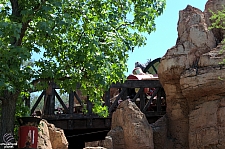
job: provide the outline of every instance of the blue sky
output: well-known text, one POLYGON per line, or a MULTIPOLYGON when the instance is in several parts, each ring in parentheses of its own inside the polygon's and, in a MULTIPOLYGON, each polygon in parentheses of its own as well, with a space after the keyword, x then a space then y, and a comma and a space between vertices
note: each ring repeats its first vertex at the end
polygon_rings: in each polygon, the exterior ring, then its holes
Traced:
POLYGON ((166 9, 165 9, 163 14, 156 19, 156 31, 151 33, 150 35, 145 35, 147 38, 147 43, 148 44, 143 47, 139 48, 135 48, 134 52, 130 52, 129 55, 128 66, 128 70, 127 75, 131 73, 134 68, 134 66, 135 62, 146 63, 148 59, 154 60, 155 59, 164 56, 167 50, 174 46, 176 42, 177 36, 177 24, 179 17, 179 11, 185 9, 187 5, 190 5, 204 11, 207 0, 166 0, 166 9))

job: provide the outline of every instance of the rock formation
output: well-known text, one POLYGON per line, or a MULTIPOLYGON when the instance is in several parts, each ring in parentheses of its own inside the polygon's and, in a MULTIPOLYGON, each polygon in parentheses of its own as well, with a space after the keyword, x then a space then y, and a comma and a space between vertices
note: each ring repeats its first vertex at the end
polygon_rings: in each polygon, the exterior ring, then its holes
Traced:
POLYGON ((109 133, 108 134, 112 139, 113 145, 113 149, 139 149, 137 148, 146 149, 152 149, 154 148, 153 139, 153 134, 152 129, 147 120, 145 116, 136 105, 136 104, 130 101, 126 100, 122 102, 121 102, 117 109, 113 114, 112 121, 111 129, 109 133))
POLYGON ((52 145, 50 139, 48 127, 48 124, 46 120, 41 120, 40 125, 38 126, 40 126, 38 134, 38 149, 46 149, 44 148, 52 149, 52 145))
POLYGON ((165 144, 166 144, 166 148, 171 149, 172 149, 171 143, 170 145, 167 139, 167 128, 168 124, 167 115, 166 115, 164 116, 155 122, 156 123, 151 124, 151 126, 153 130, 153 136, 154 148, 157 149, 163 149, 165 148, 165 144), (163 143, 164 142, 166 143, 163 143))
MULTIPOLYGON (((225 0, 209 0, 206 4, 204 12, 191 6, 188 6, 183 10, 179 12, 178 31, 178 38, 175 46, 168 50, 162 59, 159 67, 158 74, 167 96, 167 114, 168 126, 165 130, 168 138, 161 142, 154 142, 156 146, 164 146, 159 148, 170 149, 212 149, 216 148, 221 149, 225 148, 225 85, 225 81, 220 79, 225 77, 225 67, 219 64, 223 59, 225 55, 220 53, 222 47, 220 43, 223 38, 223 31, 218 29, 210 30, 208 28, 212 23, 209 18, 211 15, 210 9, 215 12, 225 4, 225 0)), ((153 127, 157 127, 156 123, 153 127)))
POLYGON ((104 143, 104 140, 99 140, 99 141, 85 142, 85 147, 102 147, 104 143))
POLYGON ((94 141, 90 142, 85 142, 85 149, 92 147, 98 149, 96 148, 100 148, 104 149, 102 148, 107 149, 113 149, 113 145, 112 138, 111 136, 107 136, 106 135, 105 140, 94 141))
POLYGON ((67 149, 68 147, 68 143, 66 138, 62 129, 58 128, 56 128, 53 124, 49 124, 46 120, 41 120, 40 125, 38 136, 38 149, 67 149))

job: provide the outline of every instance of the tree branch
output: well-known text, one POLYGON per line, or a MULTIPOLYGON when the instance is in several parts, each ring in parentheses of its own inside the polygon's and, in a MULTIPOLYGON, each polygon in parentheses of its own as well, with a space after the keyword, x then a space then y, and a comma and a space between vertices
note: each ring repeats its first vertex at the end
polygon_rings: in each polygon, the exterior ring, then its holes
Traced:
POLYGON ((81 34, 77 43, 77 47, 78 45, 79 44, 84 33, 84 30, 81 34))
MULTIPOLYGON (((18 0, 10 0, 12 8, 12 20, 16 22, 19 22, 20 16, 21 16, 20 13, 21 12, 19 6, 18 0)), ((11 45, 12 43, 12 45, 16 45, 17 43, 16 37, 12 37, 11 45)))
MULTIPOLYGON (((22 21, 21 17, 22 19, 21 13, 21 9, 20 7, 22 6, 19 6, 18 0, 10 0, 12 7, 12 14, 13 18, 17 23, 19 20, 20 24, 22 22, 21 19, 22 21)), ((20 32, 20 37, 17 41, 15 37, 13 37, 14 39, 11 44, 15 46, 21 46, 22 44, 22 40, 25 35, 25 33, 28 27, 31 20, 30 18, 28 21, 22 23, 21 34, 20 32)), ((42 6, 46 1, 47 0, 41 0, 41 3, 33 8, 33 11, 36 12, 40 10, 42 6)))
POLYGON ((133 22, 126 22, 122 24, 115 29, 116 31, 120 29, 123 25, 124 26, 130 25, 135 23, 133 22))
POLYGON ((40 4, 35 7, 34 7, 33 11, 36 12, 40 10, 43 4, 45 4, 46 0, 42 0, 40 4))
POLYGON ((20 17, 20 12, 18 0, 10 0, 12 7, 12 16, 16 17, 20 17))
MULTIPOLYGON (((31 20, 30 18, 28 21, 23 23, 22 26, 19 40, 17 42, 16 46, 21 46, 22 44, 22 40, 25 35, 25 33, 28 27, 29 27, 29 24, 31 20)), ((39 5, 35 7, 34 7, 33 11, 36 12, 40 10, 42 6, 46 1, 47 0, 41 0, 41 4, 40 2, 39 5)))
POLYGON ((22 44, 22 40, 25 35, 25 33, 28 27, 29 23, 31 20, 28 20, 28 21, 22 24, 21 33, 20 32, 20 37, 17 42, 16 45, 17 46, 21 46, 22 44))

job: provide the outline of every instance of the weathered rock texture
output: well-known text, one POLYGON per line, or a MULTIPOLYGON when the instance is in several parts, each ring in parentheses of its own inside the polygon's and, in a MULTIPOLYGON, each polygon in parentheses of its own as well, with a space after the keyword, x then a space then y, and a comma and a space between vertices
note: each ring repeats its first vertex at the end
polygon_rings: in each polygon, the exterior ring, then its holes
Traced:
POLYGON ((171 143, 169 142, 167 138, 167 132, 168 120, 167 115, 164 115, 162 118, 158 119, 155 123, 151 124, 151 126, 153 130, 153 136, 154 148, 157 149, 164 149, 166 144, 166 148, 170 148, 171 149, 173 148, 171 143), (163 142, 164 142, 166 143, 162 143, 163 142), (165 141, 167 141, 167 142, 165 142, 165 141))
POLYGON ((112 137, 110 136, 106 136, 104 142, 103 146, 108 149, 113 149, 113 144, 112 137))
POLYGON ((99 141, 85 142, 85 147, 102 147, 103 145, 103 140, 99 140, 99 141))
POLYGON ((96 147, 102 148, 100 147, 108 149, 113 149, 113 145, 112 138, 111 136, 107 136, 106 135, 105 140, 94 141, 90 142, 85 142, 85 148, 91 148, 89 147, 98 148, 96 147))
POLYGON ((50 141, 49 131, 48 128, 48 124, 46 120, 41 120, 40 124, 40 128, 38 134, 38 149, 52 149, 52 145, 50 141))
MULTIPOLYGON (((160 145, 164 144, 164 149, 224 149, 225 147, 225 81, 220 80, 218 77, 225 78, 225 68, 219 64, 225 56, 224 54, 220 54, 221 46, 219 42, 223 39, 223 30, 208 30, 209 25, 211 25, 211 20, 208 18, 212 15, 209 10, 216 11, 222 8, 222 4, 225 5, 225 0, 208 0, 204 12, 191 6, 188 6, 183 10, 179 12, 178 31, 178 38, 175 46, 168 50, 162 59, 158 70, 160 81, 164 88, 167 96, 167 118, 168 120, 167 137, 160 145)), ((154 142, 156 147, 161 142, 154 142)))
POLYGON ((67 149, 68 147, 68 143, 66 138, 62 129, 58 128, 56 128, 53 124, 49 124, 46 120, 41 120, 40 125, 40 129, 38 135, 38 149, 67 149))
POLYGON ((147 120, 145 116, 133 102, 127 100, 120 103, 120 104, 115 112, 113 113, 111 129, 107 136, 111 136, 113 144, 113 149, 152 149, 154 148, 153 139, 153 134, 152 129, 147 120))

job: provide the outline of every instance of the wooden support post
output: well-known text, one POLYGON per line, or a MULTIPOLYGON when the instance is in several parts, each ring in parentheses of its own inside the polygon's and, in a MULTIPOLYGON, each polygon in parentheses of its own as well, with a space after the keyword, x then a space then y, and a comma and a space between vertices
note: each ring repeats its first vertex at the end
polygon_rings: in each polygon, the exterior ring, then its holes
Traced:
POLYGON ((92 103, 89 99, 89 96, 87 96, 87 105, 88 115, 92 115, 92 107, 93 107, 92 103))
MULTIPOLYGON (((92 111, 93 105, 91 101, 89 100, 89 96, 87 96, 87 105, 88 115, 92 117, 92 111)), ((88 128, 91 128, 93 124, 92 119, 93 118, 88 118, 86 122, 88 128)))
POLYGON ((110 88, 109 90, 105 92, 105 100, 104 98, 105 102, 105 106, 109 107, 108 108, 109 111, 110 105, 110 88))
POLYGON ((55 109, 55 92, 53 88, 50 96, 49 94, 49 105, 50 105, 49 109, 49 113, 50 115, 54 115, 55 109))
POLYGON ((48 110, 49 104, 48 96, 49 95, 45 94, 44 99, 44 103, 43 110, 42 110, 44 115, 48 115, 49 113, 49 108, 48 110))
POLYGON ((123 101, 127 99, 127 88, 126 88, 121 89, 125 91, 124 92, 122 96, 121 97, 121 98, 123 101))
POLYGON ((162 110, 161 103, 162 103, 161 99, 162 95, 162 88, 160 88, 157 94, 157 112, 161 112, 162 110))
POLYGON ((72 90, 69 94, 69 112, 71 115, 74 111, 74 93, 72 90))
POLYGON ((53 115, 55 110, 55 97, 54 90, 52 86, 52 84, 51 82, 49 86, 46 90, 45 101, 43 111, 44 115, 53 115))
POLYGON ((140 90, 140 110, 142 111, 144 109, 145 103, 145 99, 144 88, 140 88, 141 92, 140 90))

